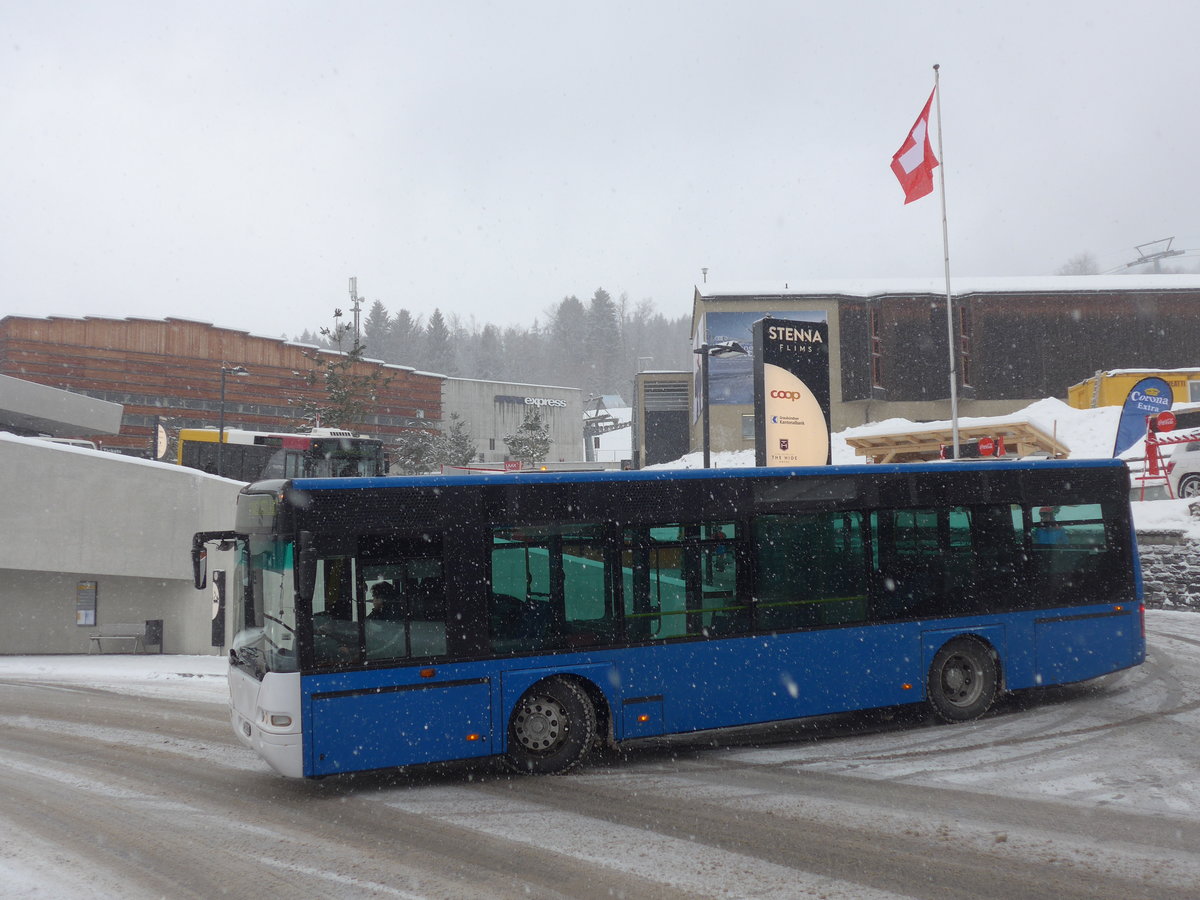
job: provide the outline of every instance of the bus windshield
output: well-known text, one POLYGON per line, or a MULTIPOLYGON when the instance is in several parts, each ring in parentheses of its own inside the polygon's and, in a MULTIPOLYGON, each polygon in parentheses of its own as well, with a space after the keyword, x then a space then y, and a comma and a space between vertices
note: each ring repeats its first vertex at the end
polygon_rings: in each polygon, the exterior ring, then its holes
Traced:
POLYGON ((381 440, 350 435, 322 436, 307 434, 277 434, 228 429, 222 433, 209 429, 182 429, 179 433, 178 463, 240 481, 253 482, 261 480, 312 477, 374 477, 386 475, 388 463, 381 440))
POLYGON ((292 543, 272 536, 253 535, 239 540, 239 557, 232 600, 234 628, 231 658, 236 664, 259 677, 268 672, 288 672, 297 670, 292 543))

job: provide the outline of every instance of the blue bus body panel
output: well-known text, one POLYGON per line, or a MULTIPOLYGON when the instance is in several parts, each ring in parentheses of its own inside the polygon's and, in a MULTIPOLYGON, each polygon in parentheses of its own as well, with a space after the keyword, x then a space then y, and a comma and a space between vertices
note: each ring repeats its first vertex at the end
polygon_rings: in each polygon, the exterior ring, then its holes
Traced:
POLYGON ((543 678, 562 674, 588 682, 610 712, 614 738, 623 740, 918 702, 926 698, 925 680, 934 655, 946 641, 961 635, 975 635, 997 650, 1005 688, 1018 689, 1083 680, 1140 664, 1146 656, 1139 609, 1104 606, 1048 610, 750 636, 719 641, 684 641, 638 647, 307 676, 302 677, 306 775, 313 776, 484 756, 506 752, 508 719, 523 692, 543 678))
POLYGON ((364 672, 306 676, 302 678, 302 707, 306 775, 316 776, 444 760, 486 756, 495 753, 492 719, 492 685, 487 666, 461 664, 440 668, 435 678, 421 678, 420 669, 411 667, 364 672))
POLYGON ((1095 611, 1091 608, 1074 609, 1057 615, 1043 613, 1036 618, 1034 628, 1034 642, 1037 661, 1036 684, 1065 684, 1093 678, 1113 670, 1114 649, 1126 645, 1129 649, 1130 665, 1140 664, 1145 659, 1145 648, 1140 619, 1140 611, 1133 608, 1115 613, 1109 608, 1095 611))

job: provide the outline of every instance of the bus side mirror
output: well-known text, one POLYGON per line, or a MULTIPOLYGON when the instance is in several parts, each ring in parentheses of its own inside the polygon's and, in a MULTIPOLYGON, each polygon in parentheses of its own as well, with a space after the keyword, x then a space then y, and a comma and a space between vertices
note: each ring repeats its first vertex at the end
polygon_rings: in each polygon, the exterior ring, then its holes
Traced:
POLYGON ((206 586, 207 578, 207 544, 211 542, 219 542, 217 550, 226 551, 235 549, 237 536, 234 531, 210 531, 208 532, 198 532, 193 535, 191 552, 193 573, 193 582, 196 589, 202 589, 206 586))
POLYGON ((194 587, 199 590, 206 586, 207 578, 207 549, 204 541, 198 533, 194 538, 191 552, 194 587))
POLYGON ((317 552, 312 545, 313 541, 312 533, 307 531, 300 531, 298 538, 298 547, 296 573, 296 588, 298 599, 307 602, 311 601, 315 588, 317 564, 317 552))

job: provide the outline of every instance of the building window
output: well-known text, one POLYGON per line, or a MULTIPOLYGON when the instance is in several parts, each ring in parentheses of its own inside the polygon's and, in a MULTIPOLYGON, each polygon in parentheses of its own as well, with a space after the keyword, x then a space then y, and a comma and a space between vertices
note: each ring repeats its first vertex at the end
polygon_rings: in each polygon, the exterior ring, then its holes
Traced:
POLYGON ((970 307, 961 304, 958 309, 959 317, 960 373, 960 380, 962 385, 969 385, 973 383, 972 370, 971 341, 971 320, 970 307))
POLYGON ((1188 392, 1189 402, 1200 402, 1200 380, 1188 380, 1188 392))
POLYGON ((879 308, 872 306, 869 310, 869 326, 871 382, 873 388, 883 388, 882 367, 882 342, 880 333, 879 308))
POLYGON ((755 422, 755 416, 752 414, 743 414, 741 417, 742 431, 742 440, 754 441, 756 437, 755 422))

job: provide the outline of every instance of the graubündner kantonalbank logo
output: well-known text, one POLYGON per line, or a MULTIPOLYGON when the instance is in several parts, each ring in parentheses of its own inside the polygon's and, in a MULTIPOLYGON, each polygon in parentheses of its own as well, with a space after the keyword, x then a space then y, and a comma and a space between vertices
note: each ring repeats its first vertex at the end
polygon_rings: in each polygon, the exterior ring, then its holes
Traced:
POLYGON ((762 466, 792 466, 825 465, 830 462, 830 398, 828 348, 828 326, 826 322, 803 322, 766 318, 754 323, 756 443, 756 464, 762 466))

